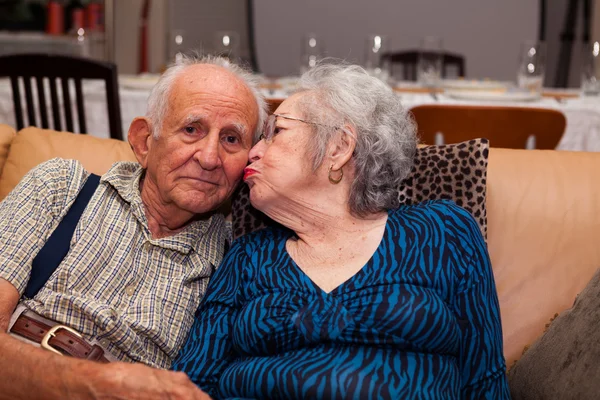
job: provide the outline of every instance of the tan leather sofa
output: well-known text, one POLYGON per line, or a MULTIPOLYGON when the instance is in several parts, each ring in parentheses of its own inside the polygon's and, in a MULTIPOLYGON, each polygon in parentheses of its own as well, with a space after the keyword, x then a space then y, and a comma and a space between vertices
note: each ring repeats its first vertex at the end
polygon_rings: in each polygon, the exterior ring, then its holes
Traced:
MULTIPOLYGON (((576 296, 584 287, 600 264, 600 153, 583 153, 547 151, 506 150, 490 149, 487 185, 488 244, 496 279, 502 313, 505 356, 509 365, 520 356, 524 347, 534 341, 544 330, 545 325, 555 314, 571 306, 576 296)), ((109 139, 100 139, 88 136, 30 128, 25 129, 16 134, 12 128, 0 125, 0 199, 4 198, 28 170, 40 163, 53 157, 74 158, 80 160, 87 169, 98 174, 104 173, 116 160, 135 160, 127 143, 109 139)))

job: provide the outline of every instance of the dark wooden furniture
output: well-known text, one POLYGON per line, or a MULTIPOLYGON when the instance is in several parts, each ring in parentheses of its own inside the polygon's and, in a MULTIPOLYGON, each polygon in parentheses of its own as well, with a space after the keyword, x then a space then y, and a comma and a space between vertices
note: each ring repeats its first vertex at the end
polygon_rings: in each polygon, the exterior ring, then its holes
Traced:
POLYGON ((27 126, 33 126, 75 132, 74 121, 69 81, 73 80, 75 89, 75 101, 77 113, 79 133, 87 133, 82 85, 82 79, 97 79, 105 82, 110 134, 111 138, 123 140, 116 64, 68 56, 41 54, 21 54, 15 55, 0 56, 0 77, 10 77, 11 83, 17 131, 25 126, 25 115, 22 105, 22 93, 19 81, 23 84, 28 121, 27 126), (32 88, 32 79, 36 87, 37 102, 34 102, 34 92, 32 88), (49 122, 48 105, 52 113, 52 127, 49 122), (40 120, 39 125, 35 113, 39 109, 40 120), (50 104, 47 104, 47 93, 49 86, 50 104), (60 82, 61 94, 59 99, 58 81, 60 82), (61 115, 64 116, 65 125, 62 124, 61 115))
MULTIPOLYGON (((401 63, 403 71, 403 80, 416 81, 417 79, 417 65, 420 51, 415 50, 411 50, 407 51, 401 51, 382 54, 382 60, 390 62, 392 65, 401 63)), ((458 77, 465 77, 466 72, 464 56, 456 54, 446 53, 442 53, 442 76, 443 78, 447 76, 447 68, 456 67, 458 72, 458 77)))
POLYGON ((444 144, 456 143, 478 138, 488 138, 492 147, 524 149, 531 135, 535 138, 535 149, 555 149, 563 135, 566 125, 566 118, 561 112, 556 110, 524 107, 441 105, 422 105, 410 109, 418 126, 418 132, 422 142, 426 144, 436 144, 436 134, 442 134, 444 144))
POLYGON ((270 98, 266 100, 267 102, 269 114, 273 114, 275 111, 279 106, 285 99, 281 98, 270 98))

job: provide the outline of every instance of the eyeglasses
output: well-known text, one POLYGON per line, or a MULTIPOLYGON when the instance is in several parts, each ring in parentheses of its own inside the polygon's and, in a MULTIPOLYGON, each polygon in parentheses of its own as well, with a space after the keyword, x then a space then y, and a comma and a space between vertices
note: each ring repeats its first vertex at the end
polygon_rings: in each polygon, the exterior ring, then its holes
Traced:
POLYGON ((272 142, 273 138, 276 134, 276 127, 277 117, 283 118, 289 120, 297 121, 312 125, 322 126, 334 129, 338 128, 331 126, 317 123, 294 117, 286 116, 278 114, 271 114, 268 118, 265 125, 264 131, 259 137, 259 141, 265 139, 266 143, 269 144, 272 142))

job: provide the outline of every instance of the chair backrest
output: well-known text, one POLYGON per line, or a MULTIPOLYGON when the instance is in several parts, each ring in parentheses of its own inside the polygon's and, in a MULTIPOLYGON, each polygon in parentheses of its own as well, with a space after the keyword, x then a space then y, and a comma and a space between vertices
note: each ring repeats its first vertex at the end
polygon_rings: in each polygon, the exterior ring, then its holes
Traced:
POLYGON ((110 138, 122 139, 122 129, 116 64, 68 56, 44 54, 20 54, 14 55, 0 56, 0 77, 9 77, 11 82, 17 131, 25 127, 20 85, 20 79, 23 86, 28 119, 28 126, 33 126, 63 130, 61 115, 64 116, 66 131, 75 132, 69 80, 74 80, 76 111, 77 109, 79 133, 87 133, 82 85, 82 79, 92 79, 103 80, 105 84, 110 132, 110 138), (41 124, 38 125, 36 115, 36 105, 32 88, 32 77, 35 81, 41 124), (46 93, 48 85, 50 90, 50 98, 53 126, 49 124, 46 93), (60 80, 60 89, 62 102, 59 98, 58 80, 60 80), (49 84, 43 83, 46 78, 49 84))
POLYGON ((520 149, 528 148, 528 143, 534 142, 534 149, 555 149, 561 138, 566 126, 566 120, 563 114, 557 110, 523 107, 440 105, 421 105, 410 109, 418 126, 418 132, 424 144, 442 144, 439 140, 441 134, 444 144, 457 143, 476 138, 488 138, 492 147, 520 149))
POLYGON ((275 111, 279 106, 285 99, 281 98, 269 98, 268 100, 267 98, 267 103, 269 111, 269 114, 271 114, 275 112, 275 111))
MULTIPOLYGON (((417 70, 416 68, 420 52, 417 50, 410 50, 408 51, 403 51, 386 53, 382 55, 383 60, 387 60, 392 64, 401 64, 403 69, 403 80, 417 81, 417 70)), ((442 77, 447 77, 448 67, 457 67, 459 77, 465 77, 466 73, 465 60, 464 56, 450 53, 442 53, 442 77)))

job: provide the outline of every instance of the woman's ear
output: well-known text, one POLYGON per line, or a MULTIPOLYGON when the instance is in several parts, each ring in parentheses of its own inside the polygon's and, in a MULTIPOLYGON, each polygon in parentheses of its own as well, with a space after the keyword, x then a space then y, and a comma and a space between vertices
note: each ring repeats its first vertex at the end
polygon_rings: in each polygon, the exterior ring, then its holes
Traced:
POLYGON ((138 161, 142 166, 143 168, 147 168, 147 160, 152 138, 150 122, 144 117, 136 117, 131 124, 128 133, 128 141, 138 161))
POLYGON ((333 162, 332 170, 337 171, 350 161, 356 147, 356 133, 354 128, 346 124, 343 128, 339 129, 338 134, 331 143, 330 150, 330 158, 332 164, 333 162))

